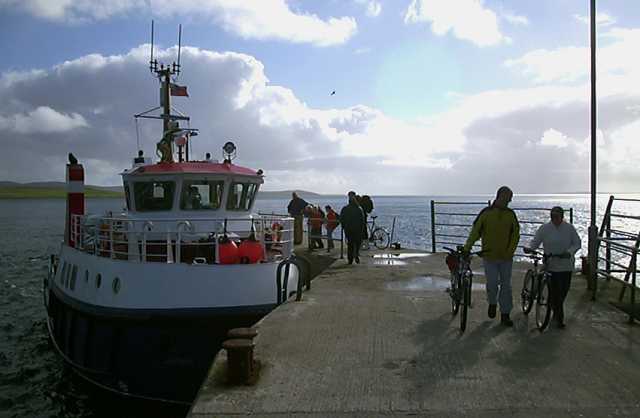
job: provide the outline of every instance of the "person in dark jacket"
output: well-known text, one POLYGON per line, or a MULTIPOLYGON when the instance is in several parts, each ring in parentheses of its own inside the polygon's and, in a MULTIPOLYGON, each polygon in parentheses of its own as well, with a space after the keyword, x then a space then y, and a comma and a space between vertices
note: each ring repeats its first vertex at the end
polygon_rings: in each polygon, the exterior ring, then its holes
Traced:
POLYGON ((289 214, 294 218, 294 245, 298 245, 302 243, 303 237, 303 212, 308 204, 307 202, 298 196, 296 192, 292 192, 292 199, 288 205, 287 209, 289 214))
POLYGON ((354 192, 349 192, 349 204, 342 208, 340 215, 340 222, 347 240, 348 246, 348 263, 352 264, 355 259, 356 264, 360 262, 359 255, 359 251, 362 241, 362 234, 364 223, 364 213, 362 209, 358 204, 356 200, 356 196, 354 192))

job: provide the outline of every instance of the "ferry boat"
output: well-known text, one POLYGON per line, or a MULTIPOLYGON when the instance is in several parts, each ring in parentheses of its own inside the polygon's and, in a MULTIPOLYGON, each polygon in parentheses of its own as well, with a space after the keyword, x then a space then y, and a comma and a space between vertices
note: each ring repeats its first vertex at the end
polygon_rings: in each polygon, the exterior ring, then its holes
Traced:
MULTIPOLYGON (((149 399, 189 404, 193 400, 215 354, 228 329, 251 325, 300 289, 298 279, 303 270, 293 254, 293 219, 286 216, 257 214, 254 210, 254 202, 264 179, 264 172, 233 164, 236 146, 227 141, 221 163, 208 157, 199 161, 189 159, 189 145, 197 130, 180 128, 179 123, 190 119, 183 115, 174 115, 170 105, 173 76, 179 73, 181 64, 159 65, 152 52, 151 69, 160 81, 162 114, 156 117, 163 122, 163 136, 157 147, 159 161, 153 162, 139 154, 130 168, 121 172, 125 194, 126 210, 119 214, 85 215, 83 167, 72 154, 66 168, 67 202, 64 239, 58 254, 51 256, 49 272, 44 282, 44 298, 51 342, 65 362, 83 377, 99 386, 127 395, 149 399)), ((147 112, 136 117, 150 117, 147 112)))

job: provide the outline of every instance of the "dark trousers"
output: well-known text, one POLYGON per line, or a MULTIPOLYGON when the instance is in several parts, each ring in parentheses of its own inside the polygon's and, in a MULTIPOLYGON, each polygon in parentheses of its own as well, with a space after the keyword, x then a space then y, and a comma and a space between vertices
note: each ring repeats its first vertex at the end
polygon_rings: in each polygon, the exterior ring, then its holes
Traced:
POLYGON ((347 235, 347 249, 348 263, 352 263, 355 257, 359 259, 359 251, 362 244, 362 238, 360 234, 355 234, 355 236, 351 236, 347 235))
POLYGON ((320 249, 324 248, 324 245, 321 238, 322 232, 321 226, 320 228, 311 228, 310 230, 311 242, 311 247, 312 249, 316 248, 320 248, 320 249))
POLYGON ((570 288, 571 278, 572 271, 566 271, 564 272, 550 272, 551 276, 548 281, 550 302, 554 315, 555 320, 559 322, 564 322, 564 314, 563 305, 570 288))

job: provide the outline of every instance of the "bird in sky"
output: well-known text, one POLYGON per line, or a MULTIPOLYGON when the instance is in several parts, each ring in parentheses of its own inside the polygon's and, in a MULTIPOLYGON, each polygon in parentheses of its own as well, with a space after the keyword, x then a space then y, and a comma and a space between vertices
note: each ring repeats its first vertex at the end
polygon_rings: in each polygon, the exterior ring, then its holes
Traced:
POLYGON ((335 95, 336 92, 334 91, 332 91, 330 95, 332 96, 335 95))

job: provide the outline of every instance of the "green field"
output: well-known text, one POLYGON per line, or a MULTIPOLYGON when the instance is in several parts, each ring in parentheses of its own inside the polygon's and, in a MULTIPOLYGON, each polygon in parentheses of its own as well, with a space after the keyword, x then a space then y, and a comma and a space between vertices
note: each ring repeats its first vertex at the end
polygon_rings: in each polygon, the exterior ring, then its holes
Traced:
MULTIPOLYGON (((66 190, 63 188, 39 187, 0 187, 0 199, 19 199, 42 198, 66 198, 66 190)), ((124 193, 110 191, 92 187, 85 187, 85 198, 120 198, 124 197, 124 193)))

